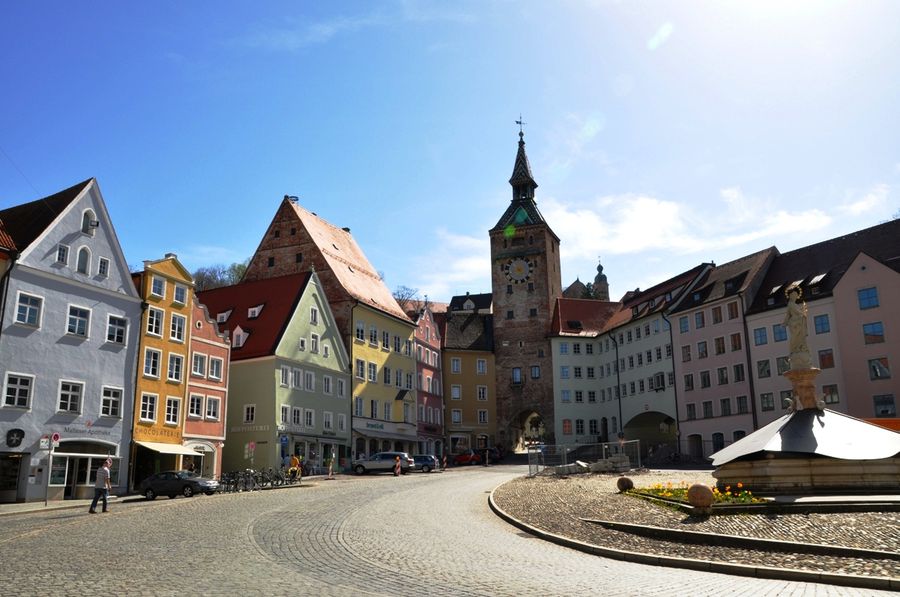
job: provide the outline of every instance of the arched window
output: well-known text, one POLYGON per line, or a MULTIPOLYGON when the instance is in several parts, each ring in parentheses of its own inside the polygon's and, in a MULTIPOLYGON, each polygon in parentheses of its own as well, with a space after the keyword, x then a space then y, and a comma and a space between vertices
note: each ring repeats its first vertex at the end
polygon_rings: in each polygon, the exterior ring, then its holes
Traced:
POLYGON ((82 247, 78 252, 76 272, 84 274, 89 274, 90 252, 86 247, 82 247))
POLYGON ((722 450, 725 446, 724 439, 724 434, 720 433, 721 432, 717 432, 712 434, 712 438, 713 450, 716 451, 722 450))
POLYGON ((94 235, 94 232, 98 224, 96 221, 94 211, 87 209, 83 214, 81 231, 92 236, 94 235))

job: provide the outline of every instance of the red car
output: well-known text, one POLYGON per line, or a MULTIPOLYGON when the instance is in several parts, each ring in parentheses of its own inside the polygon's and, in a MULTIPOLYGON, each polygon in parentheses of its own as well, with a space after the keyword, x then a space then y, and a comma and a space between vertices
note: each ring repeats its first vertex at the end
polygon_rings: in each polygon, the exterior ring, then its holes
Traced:
POLYGON ((453 465, 464 465, 466 464, 473 465, 482 463, 482 458, 479 454, 472 450, 469 450, 460 454, 454 455, 453 460, 453 465))

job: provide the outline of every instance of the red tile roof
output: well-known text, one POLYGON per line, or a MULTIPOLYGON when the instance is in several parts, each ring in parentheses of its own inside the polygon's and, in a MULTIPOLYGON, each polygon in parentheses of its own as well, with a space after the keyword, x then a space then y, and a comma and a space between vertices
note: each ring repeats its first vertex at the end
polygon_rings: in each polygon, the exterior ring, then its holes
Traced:
POLYGON ((557 298, 551 328, 551 333, 562 335, 587 336, 591 337, 599 335, 605 324, 620 308, 621 304, 617 303, 587 299, 557 298))
POLYGON ((410 320, 372 265, 347 229, 338 228, 292 201, 291 203, 299 219, 318 248, 340 284, 349 295, 365 304, 406 321, 410 320))
POLYGON ((16 246, 14 241, 12 237, 7 233, 4 222, 0 219, 0 251, 11 252, 16 250, 16 246))
POLYGON ((231 359, 236 361, 274 354, 283 333, 312 274, 307 272, 279 277, 245 282, 236 285, 204 291, 197 294, 199 301, 206 306, 211 316, 216 319, 219 313, 231 311, 226 323, 219 323, 220 329, 228 331, 232 340, 231 359), (239 347, 234 345, 233 335, 237 327, 241 328, 247 336, 244 344, 239 347), (256 318, 249 318, 249 308, 263 306, 256 318))

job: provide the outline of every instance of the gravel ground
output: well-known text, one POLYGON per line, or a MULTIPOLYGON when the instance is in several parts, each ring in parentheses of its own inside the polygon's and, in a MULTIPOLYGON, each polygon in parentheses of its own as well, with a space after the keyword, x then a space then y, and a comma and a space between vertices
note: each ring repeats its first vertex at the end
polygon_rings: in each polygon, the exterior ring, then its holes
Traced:
MULTIPOLYGON (((702 520, 689 517, 678 511, 616 492, 617 475, 585 474, 568 477, 543 476, 520 478, 500 486, 493 495, 497 505, 512 516, 541 530, 600 546, 627 551, 740 564, 844 574, 900 578, 900 560, 828 556, 686 544, 638 536, 628 533, 606 529, 599 525, 581 521, 582 517, 684 530, 788 541, 852 547, 900 553, 900 512, 887 512, 756 515, 716 515, 702 520)), ((681 471, 634 471, 628 474, 638 488, 663 483, 697 482, 714 485, 715 481, 709 472, 681 471)))

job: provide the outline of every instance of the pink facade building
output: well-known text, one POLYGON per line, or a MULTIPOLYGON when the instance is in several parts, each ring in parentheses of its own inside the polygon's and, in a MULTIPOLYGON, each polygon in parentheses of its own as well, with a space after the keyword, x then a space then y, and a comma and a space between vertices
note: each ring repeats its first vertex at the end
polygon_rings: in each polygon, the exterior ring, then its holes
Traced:
POLYGON ((225 334, 220 333, 216 321, 210 317, 205 306, 193 295, 192 304, 190 351, 190 372, 188 382, 184 430, 183 434, 185 446, 193 449, 198 454, 184 457, 183 466, 207 477, 217 477, 221 474, 222 454, 226 433, 226 421, 230 355, 230 343, 225 334))
MULTIPOLYGON (((441 354, 441 336, 439 332, 439 326, 429 305, 426 301, 420 308, 407 309, 407 314, 416 324, 414 343, 417 373, 417 406, 418 412, 417 425, 418 447, 419 453, 441 456, 445 453, 444 436, 444 407, 442 391, 441 354)), ((404 307, 412 307, 411 303, 407 303, 404 307)))

